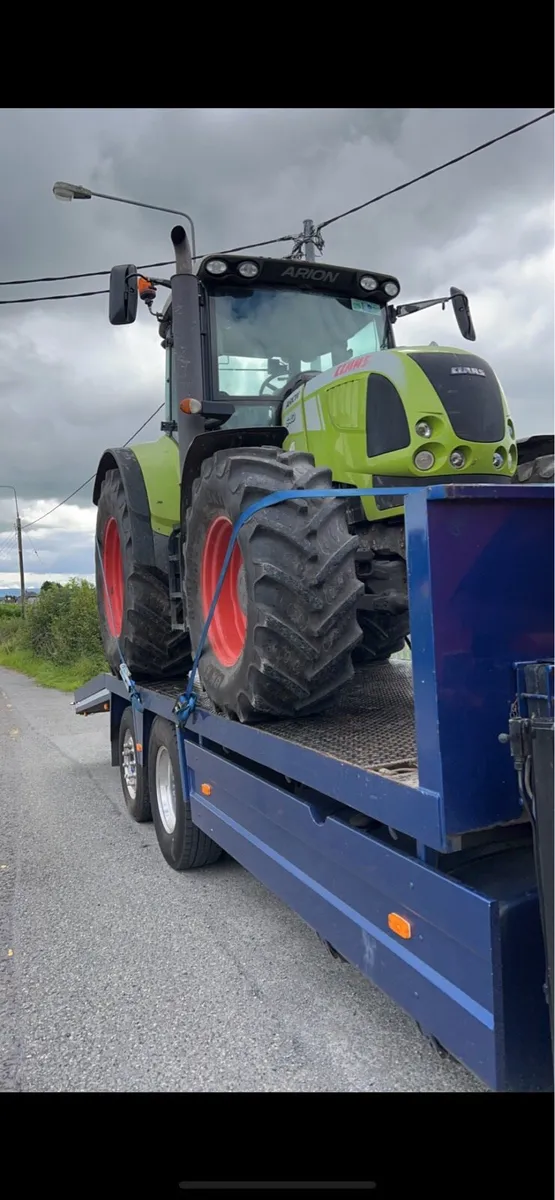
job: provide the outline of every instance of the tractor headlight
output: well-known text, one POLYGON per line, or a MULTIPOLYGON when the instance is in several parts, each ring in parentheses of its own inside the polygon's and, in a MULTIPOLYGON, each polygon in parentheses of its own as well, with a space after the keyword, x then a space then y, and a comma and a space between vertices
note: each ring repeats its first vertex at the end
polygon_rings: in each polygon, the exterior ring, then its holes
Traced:
POLYGON ((374 291, 378 289, 378 284, 377 280, 373 277, 369 275, 363 275, 359 280, 359 286, 364 290, 369 292, 374 291))
POLYGON ((459 449, 455 449, 450 455, 449 459, 450 463, 454 468, 459 469, 463 468, 465 465, 466 458, 463 450, 459 449))
POLYGON ((259 274, 259 266, 255 263, 251 261, 245 261, 240 264, 238 268, 238 273, 245 278, 253 279, 259 274))
POLYGON ((430 425, 424 420, 419 420, 415 426, 415 430, 418 436, 422 437, 427 439, 431 437, 432 431, 430 425))
POLYGON ((414 455, 414 465, 420 470, 426 471, 431 469, 434 465, 435 461, 435 457, 431 451, 422 449, 414 455))
POLYGON ((212 259, 206 265, 207 272, 213 275, 222 275, 227 272, 228 267, 226 262, 220 259, 212 259))
POLYGON ((384 291, 389 297, 394 298, 398 295, 400 289, 397 283, 392 280, 389 280, 384 283, 383 288, 384 291))
POLYGON ((494 468, 499 469, 503 466, 504 462, 504 455, 502 451, 498 449, 494 452, 493 457, 493 464, 494 468))

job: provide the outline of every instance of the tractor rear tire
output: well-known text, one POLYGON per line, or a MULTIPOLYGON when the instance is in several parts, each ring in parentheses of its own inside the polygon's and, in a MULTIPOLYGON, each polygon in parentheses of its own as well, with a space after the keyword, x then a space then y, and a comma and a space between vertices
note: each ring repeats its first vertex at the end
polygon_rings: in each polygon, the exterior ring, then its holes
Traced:
POLYGON ((554 454, 548 454, 538 457, 530 462, 526 462, 518 466, 513 482, 523 484, 553 483, 555 475, 554 462, 554 454))
MULTIPOLYGON (((305 716, 326 709, 353 675, 352 654, 361 637, 355 610, 364 586, 357 581, 355 563, 357 540, 349 534, 343 500, 306 498, 277 504, 258 511, 239 532, 199 666, 199 676, 211 701, 225 714, 242 722, 255 722, 267 717, 305 716)), ((187 519, 184 552, 185 604, 193 649, 197 649, 229 543, 233 524, 248 506, 279 491, 332 487, 330 470, 315 468, 312 455, 266 447, 218 451, 202 464, 200 476, 195 482, 187 519)))
POLYGON ((407 568, 405 559, 401 556, 383 557, 372 555, 370 573, 365 578, 365 599, 372 599, 372 608, 359 609, 358 618, 363 636, 362 642, 355 652, 355 664, 360 665, 384 661, 404 649, 410 630, 408 599, 407 568))
POLYGON ((118 674, 122 656, 134 680, 184 678, 191 664, 189 635, 172 630, 168 580, 155 568, 145 566, 135 561, 130 517, 121 476, 117 470, 109 470, 104 479, 98 504, 95 553, 97 598, 102 642, 107 661, 113 673, 118 674))

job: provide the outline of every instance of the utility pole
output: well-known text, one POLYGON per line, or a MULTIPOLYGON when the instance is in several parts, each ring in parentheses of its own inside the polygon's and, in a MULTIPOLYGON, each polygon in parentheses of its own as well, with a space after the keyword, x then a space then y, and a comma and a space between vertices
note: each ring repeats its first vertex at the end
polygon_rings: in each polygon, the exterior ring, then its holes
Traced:
POLYGON ((23 620, 25 614, 25 583, 23 554, 22 537, 22 528, 20 516, 16 488, 12 485, 5 485, 0 484, 0 488, 5 488, 12 491, 14 495, 16 514, 16 528, 18 552, 20 581, 21 612, 23 620))
POLYGON ((16 519, 16 525, 18 550, 20 583, 21 605, 21 614, 23 620, 25 616, 25 585, 24 566, 22 540, 22 533, 21 520, 18 511, 16 519))
POLYGON ((315 248, 313 238, 315 232, 315 228, 312 219, 308 219, 303 222, 303 233, 305 256, 306 260, 311 262, 315 261, 315 248))
POLYGON ((303 233, 297 236, 290 258, 305 259, 310 262, 315 262, 315 251, 317 248, 320 252, 323 250, 324 242, 319 230, 315 226, 312 219, 306 219, 303 223, 303 233))

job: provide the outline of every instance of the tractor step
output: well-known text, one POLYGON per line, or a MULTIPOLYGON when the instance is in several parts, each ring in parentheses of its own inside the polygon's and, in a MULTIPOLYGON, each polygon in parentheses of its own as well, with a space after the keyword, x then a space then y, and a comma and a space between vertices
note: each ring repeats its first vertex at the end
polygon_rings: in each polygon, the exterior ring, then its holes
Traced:
POLYGON ((169 536, 168 543, 168 572, 169 594, 172 630, 186 631, 184 615, 179 544, 180 528, 176 527, 169 536))

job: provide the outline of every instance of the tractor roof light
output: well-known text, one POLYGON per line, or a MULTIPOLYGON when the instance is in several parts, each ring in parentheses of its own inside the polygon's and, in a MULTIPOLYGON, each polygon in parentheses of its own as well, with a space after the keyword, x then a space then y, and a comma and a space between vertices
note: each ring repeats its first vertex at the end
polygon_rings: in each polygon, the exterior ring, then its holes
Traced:
POLYGON ((494 452, 493 457, 493 465, 495 469, 500 469, 504 465, 505 457, 502 449, 499 449, 494 452))
POLYGON ((395 298, 399 294, 400 288, 396 282, 392 280, 387 280, 383 285, 383 289, 386 294, 391 298, 395 298))
POLYGON ((359 280, 359 284, 360 288, 367 292, 371 292, 377 290, 379 285, 377 280, 373 276, 369 275, 362 275, 359 280))
POLYGON ((227 263, 223 260, 215 258, 206 263, 206 271, 212 275, 220 276, 226 273, 228 269, 227 263))
POLYGON ((461 469, 465 466, 466 458, 463 448, 457 448, 451 452, 449 460, 451 465, 456 469, 461 469))
POLYGON ((256 277, 259 274, 260 270, 259 266, 255 263, 251 261, 245 261, 240 264, 238 268, 238 273, 245 278, 252 279, 256 277))

